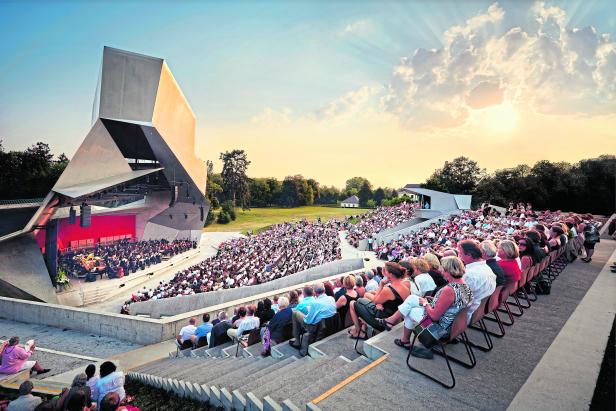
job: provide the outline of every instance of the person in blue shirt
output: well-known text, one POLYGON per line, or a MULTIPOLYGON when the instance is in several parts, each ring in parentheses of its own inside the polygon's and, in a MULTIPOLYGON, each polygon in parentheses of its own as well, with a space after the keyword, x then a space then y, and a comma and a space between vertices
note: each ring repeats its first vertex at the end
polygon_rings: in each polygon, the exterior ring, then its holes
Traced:
POLYGON ((196 328, 195 333, 195 341, 198 347, 202 347, 208 345, 208 334, 212 331, 213 326, 210 322, 210 315, 207 313, 202 316, 203 324, 196 328))
POLYGON ((310 338, 303 338, 301 348, 299 342, 301 330, 314 336, 317 332, 317 326, 321 320, 338 315, 334 298, 325 294, 325 288, 322 282, 314 286, 314 292, 316 296, 311 302, 306 315, 302 311, 298 310, 293 313, 293 332, 294 340, 289 342, 290 346, 300 350, 299 355, 303 356, 307 355, 310 338))
POLYGON ((303 298, 300 302, 295 308, 294 311, 298 311, 304 314, 305 315, 307 315, 312 302, 314 299, 313 294, 314 294, 313 290, 310 286, 306 286, 303 290, 303 298))

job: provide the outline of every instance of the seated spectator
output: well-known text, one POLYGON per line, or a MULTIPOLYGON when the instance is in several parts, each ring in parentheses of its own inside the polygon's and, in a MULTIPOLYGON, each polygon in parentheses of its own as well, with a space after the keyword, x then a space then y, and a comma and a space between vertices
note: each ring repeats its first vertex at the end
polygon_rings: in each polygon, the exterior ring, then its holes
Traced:
POLYGON ((352 275, 347 275, 344 279, 343 283, 343 287, 337 295, 336 303, 336 307, 340 316, 341 323, 344 324, 349 310, 350 303, 357 300, 360 296, 358 292, 354 289, 355 285, 356 277, 352 275))
POLYGON ((264 300, 259 302, 257 306, 257 311, 255 315, 260 319, 261 324, 264 324, 271 320, 275 314, 274 310, 272 308, 272 302, 269 298, 265 298, 264 300))
POLYGON ((96 367, 94 364, 90 364, 86 367, 85 372, 87 379, 86 385, 90 388, 91 396, 92 399, 98 399, 98 392, 96 388, 96 384, 99 379, 99 377, 95 375, 96 373, 96 367))
POLYGON ((428 273, 432 278, 435 284, 437 289, 438 289, 448 284, 447 280, 443 277, 442 272, 441 264, 438 257, 434 254, 430 253, 426 253, 423 257, 428 263, 430 266, 428 273))
POLYGON ((231 340, 226 332, 232 327, 231 321, 227 319, 227 314, 223 310, 219 315, 219 322, 212 329, 209 340, 209 347, 212 348, 225 343, 231 340))
POLYGON ((279 295, 278 297, 277 295, 273 297, 272 305, 271 307, 274 312, 274 314, 278 312, 279 310, 279 306, 278 301, 279 295))
POLYGON ((431 296, 436 289, 436 284, 429 272, 431 267, 427 260, 423 258, 414 258, 409 262, 413 269, 413 271, 408 273, 411 274, 411 294, 419 296, 431 296))
POLYGON ((303 297, 299 303, 295 308, 295 311, 298 311, 305 315, 307 315, 310 306, 314 300, 313 294, 314 292, 311 286, 305 286, 302 292, 303 297))
MULTIPOLYGON (((441 263, 446 274, 450 281, 446 286, 438 290, 435 296, 431 300, 413 295, 409 296, 399 308, 399 312, 404 318, 404 326, 402 338, 394 340, 395 345, 408 349, 410 345, 410 336, 415 326, 427 315, 438 327, 438 338, 443 338, 447 336, 455 318, 459 311, 469 306, 472 300, 472 291, 464 282, 463 277, 465 270, 463 263, 458 257, 444 257, 441 263)), ((414 347, 412 355, 428 358, 432 358, 431 351, 421 347, 414 347)), ((388 321, 386 329, 390 329, 388 321)))
POLYGON ((301 349, 299 355, 304 357, 307 353, 309 338, 302 341, 301 348, 299 342, 300 333, 304 331, 315 336, 317 331, 317 326, 321 320, 332 317, 337 314, 334 298, 326 295, 324 285, 321 283, 315 285, 314 290, 316 297, 311 300, 307 315, 300 310, 294 311, 292 319, 294 340, 289 342, 289 345, 297 349, 301 349))
MULTIPOLYGON (((288 306, 289 302, 288 298, 283 296, 278 298, 279 310, 269 322, 267 326, 269 333, 270 343, 277 344, 283 342, 285 337, 284 333, 285 327, 291 325, 293 311, 291 307, 288 306)), ((262 340, 265 333, 266 328, 264 327, 261 331, 262 340)))
POLYGON ((202 315, 203 324, 196 328, 194 336, 196 347, 202 347, 208 345, 208 336, 212 330, 213 326, 209 322, 211 316, 207 313, 202 315))
POLYGON ((231 321, 234 328, 238 327, 240 322, 245 318, 247 310, 245 306, 240 306, 242 307, 237 308, 235 314, 232 319, 231 321))
POLYGON ((236 340, 244 334, 244 332, 250 331, 254 329, 258 329, 260 326, 260 319, 255 316, 256 309, 254 305, 251 304, 246 307, 246 316, 242 318, 238 322, 237 328, 230 328, 227 332, 227 334, 231 340, 236 340))
POLYGON ((366 283, 365 287, 365 291, 368 292, 374 292, 378 290, 378 283, 375 279, 375 275, 373 271, 371 270, 367 270, 366 272, 366 276, 368 280, 366 283))
POLYGON ((496 286, 504 285, 506 281, 505 274, 503 270, 496 259, 497 254, 498 250, 496 245, 490 240, 486 240, 482 242, 481 241, 480 246, 482 257, 488 266, 496 276, 496 286))
POLYGON ((30 346, 23 347, 19 346, 20 340, 18 336, 13 336, 0 347, 0 356, 2 360, 0 367, 0 374, 15 374, 21 371, 30 370, 30 373, 35 372, 39 375, 49 372, 51 369, 45 369, 37 362, 28 360, 34 352, 36 348, 34 343, 30 346))
POLYGON ((334 288, 331 282, 327 281, 325 283, 324 281, 325 294, 333 298, 335 293, 334 292, 334 288))
POLYGON ((194 344, 195 334, 197 326, 195 326, 196 322, 196 318, 192 317, 189 320, 189 324, 183 327, 180 331, 176 338, 179 343, 180 343, 181 349, 186 349, 193 348, 194 344))
POLYGON ((529 268, 535 264, 534 259, 534 252, 533 242, 527 237, 523 237, 518 242, 518 246, 521 265, 521 269, 525 270, 529 268))
POLYGON ((351 338, 366 338, 365 327, 365 323, 378 330, 383 330, 382 326, 376 321, 376 318, 385 318, 391 316, 408 296, 410 291, 403 283, 406 270, 397 263, 387 262, 383 270, 385 278, 379 283, 379 288, 375 294, 366 293, 365 298, 361 298, 356 301, 352 301, 350 305, 350 311, 354 326, 349 332, 351 338))
POLYGON ((115 392, 110 392, 104 396, 104 397, 100 402, 100 408, 99 406, 100 411, 117 411, 119 408, 121 400, 120 396, 115 392))
POLYGON ((363 279, 360 275, 356 275, 358 276, 355 276, 355 290, 360 298, 365 296, 366 291, 364 287, 364 283, 363 279))
POLYGON ((30 380, 26 380, 20 384, 19 389, 19 397, 9 403, 7 411, 33 411, 38 405, 42 403, 42 398, 34 396, 31 393, 33 389, 33 384, 30 380))
POLYGON ((214 326, 218 324, 222 319, 223 314, 226 319, 226 313, 224 311, 220 311, 217 316, 212 322, 212 326, 214 326))
POLYGON ((482 300, 492 294, 496 288, 496 276, 494 273, 482 258, 482 253, 478 244, 473 240, 464 240, 458 243, 458 252, 461 260, 464 262, 466 270, 464 276, 464 281, 471 289, 473 299, 468 311, 468 321, 471 318, 473 313, 480 305, 482 300))
POLYGON ((103 398, 105 398, 108 393, 117 393, 121 402, 125 397, 124 382, 125 378, 123 372, 119 371, 114 363, 109 361, 104 361, 100 367, 100 377, 96 384, 96 390, 98 393, 97 404, 99 409, 101 409, 101 402, 103 398))
POLYGON ((62 410, 75 409, 82 411, 85 406, 90 407, 92 403, 92 395, 90 387, 87 384, 88 378, 85 373, 80 373, 75 376, 70 389, 64 391, 61 396, 58 402, 58 407, 62 410))
POLYGON ((512 240, 504 240, 498 243, 498 257, 501 259, 497 262, 505 274, 506 284, 510 284, 519 281, 521 276, 521 271, 520 266, 517 260, 519 256, 519 251, 517 246, 512 240))
POLYGON ((299 295, 297 291, 292 290, 289 294, 289 307, 293 309, 295 309, 299 303, 299 295))

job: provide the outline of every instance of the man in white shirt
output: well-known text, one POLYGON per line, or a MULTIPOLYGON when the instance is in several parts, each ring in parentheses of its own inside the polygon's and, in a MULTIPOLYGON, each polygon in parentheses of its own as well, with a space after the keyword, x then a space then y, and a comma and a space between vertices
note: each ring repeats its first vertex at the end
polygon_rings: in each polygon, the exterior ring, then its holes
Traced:
POLYGON ((496 287, 496 276, 492 270, 482 258, 482 252, 477 242, 470 240, 463 240, 458 245, 459 256, 465 264, 466 271, 463 277, 464 281, 470 288, 473 294, 473 299, 468 311, 468 320, 470 321, 471 316, 481 303, 481 300, 491 295, 494 291, 496 287))
POLYGON ((232 328, 227 331, 227 335, 234 341, 241 337, 244 332, 260 328, 260 319, 254 315, 256 310, 255 305, 249 305, 246 307, 247 313, 246 317, 239 323, 237 330, 232 328))
POLYGON ((183 327, 177 337, 178 342, 181 344, 182 349, 193 348, 193 342, 192 340, 195 334, 196 328, 196 318, 190 317, 188 325, 183 327))
POLYGON ((378 290, 379 286, 378 282, 374 279, 374 274, 372 270, 366 270, 365 274, 368 279, 368 280, 365 287, 365 291, 368 292, 374 292, 378 290))

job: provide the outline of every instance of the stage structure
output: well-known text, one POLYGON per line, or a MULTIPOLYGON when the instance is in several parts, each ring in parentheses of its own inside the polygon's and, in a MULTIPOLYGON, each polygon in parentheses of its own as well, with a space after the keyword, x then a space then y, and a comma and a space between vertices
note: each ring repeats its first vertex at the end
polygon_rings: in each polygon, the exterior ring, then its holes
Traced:
POLYGON ((137 240, 148 239, 188 239, 199 240, 209 208, 205 195, 206 183, 206 164, 195 155, 195 116, 164 60, 121 50, 105 47, 93 107, 91 128, 52 190, 25 219, 23 209, 3 210, 6 218, 17 212, 23 223, 0 232, 0 294, 51 302, 55 301, 52 284, 56 271, 58 249, 85 245, 127 237, 137 240), (33 249, 40 255, 36 262, 23 260, 33 255, 33 249), (41 255, 39 248, 44 250, 44 265, 41 255))

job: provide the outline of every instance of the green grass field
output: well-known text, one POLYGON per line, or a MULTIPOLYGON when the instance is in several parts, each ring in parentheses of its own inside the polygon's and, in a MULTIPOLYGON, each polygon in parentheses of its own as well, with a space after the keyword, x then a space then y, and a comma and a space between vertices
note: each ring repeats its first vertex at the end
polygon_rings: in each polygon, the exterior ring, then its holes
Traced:
MULTIPOLYGON (((361 214, 370 210, 368 209, 356 209, 335 207, 317 206, 303 206, 305 207, 287 208, 255 208, 244 211, 240 209, 236 209, 237 219, 227 224, 222 224, 214 223, 203 229, 207 232, 226 231, 238 231, 245 233, 251 230, 255 232, 271 225, 289 221, 294 221, 302 219, 315 220, 320 217, 323 219, 328 219, 334 217, 341 217, 361 214)), ((213 211, 216 215, 219 210, 213 211)))

